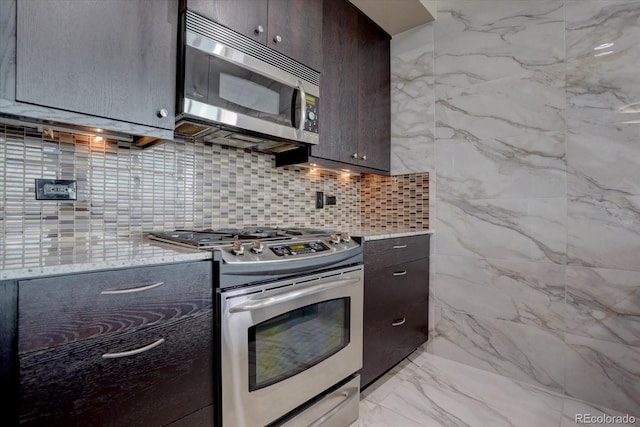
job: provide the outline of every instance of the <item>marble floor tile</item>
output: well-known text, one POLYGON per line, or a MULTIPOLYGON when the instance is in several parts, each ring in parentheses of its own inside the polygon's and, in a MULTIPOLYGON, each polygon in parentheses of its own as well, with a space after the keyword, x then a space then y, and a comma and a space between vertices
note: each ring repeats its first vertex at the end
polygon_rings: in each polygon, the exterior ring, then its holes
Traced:
MULTIPOLYGON (((421 426, 498 427, 502 426, 515 427, 555 427, 559 426, 562 410, 562 398, 558 395, 490 373, 435 356, 427 354, 420 361, 413 374, 406 379, 374 409, 381 407, 403 416, 421 426)), ((370 415, 371 403, 365 398, 365 417, 370 415)), ((369 424, 363 420, 362 427, 379 424, 369 424)))
POLYGON ((359 413, 359 419, 349 427, 424 427, 425 425, 415 421, 376 403, 371 402, 366 399, 360 402, 359 413))
POLYGON ((608 408, 640 416, 640 347, 635 347, 567 334, 565 382, 565 391, 569 396, 591 402, 595 402, 608 408))
POLYGON ((602 417, 606 416, 617 417, 624 417, 621 419, 609 419, 603 418, 603 421, 613 421, 611 422, 597 422, 589 425, 600 427, 631 426, 640 426, 640 415, 628 414, 601 407, 585 402, 573 399, 565 398, 563 406, 562 421, 560 427, 571 427, 584 426, 585 422, 578 422, 585 420, 585 415, 590 415, 596 417, 602 417), (634 421, 631 417, 635 419, 634 421))
POLYGON ((632 412, 620 412, 601 405, 575 399, 551 391, 430 354, 426 343, 401 363, 402 367, 390 372, 375 383, 361 395, 360 419, 350 427, 492 427, 496 426, 519 427, 574 427, 586 424, 597 427, 624 426, 640 426, 640 414, 632 412), (604 416, 630 416, 617 423, 612 419, 588 424, 576 422, 577 414, 588 414, 595 417, 604 416), (392 380, 393 386, 380 401, 372 401, 370 389, 381 390, 392 380))

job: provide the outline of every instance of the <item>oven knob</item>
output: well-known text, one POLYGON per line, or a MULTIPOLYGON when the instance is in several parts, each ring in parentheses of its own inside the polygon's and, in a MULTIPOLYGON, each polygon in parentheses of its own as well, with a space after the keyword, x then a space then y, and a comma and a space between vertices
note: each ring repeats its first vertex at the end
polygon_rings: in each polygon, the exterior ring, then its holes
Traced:
POLYGON ((234 241, 231 248, 231 253, 236 256, 239 256, 244 255, 244 247, 243 247, 241 242, 237 241, 234 241))
POLYGON ((333 233, 334 234, 331 234, 329 238, 329 242, 336 245, 340 243, 340 238, 337 234, 333 233))
POLYGON ((264 246, 261 242, 260 240, 253 240, 251 244, 251 249, 250 247, 251 252, 256 253, 254 254, 259 254, 263 252, 264 246))
POLYGON ((351 241, 351 236, 348 234, 344 233, 342 234, 341 235, 341 240, 346 243, 351 241))

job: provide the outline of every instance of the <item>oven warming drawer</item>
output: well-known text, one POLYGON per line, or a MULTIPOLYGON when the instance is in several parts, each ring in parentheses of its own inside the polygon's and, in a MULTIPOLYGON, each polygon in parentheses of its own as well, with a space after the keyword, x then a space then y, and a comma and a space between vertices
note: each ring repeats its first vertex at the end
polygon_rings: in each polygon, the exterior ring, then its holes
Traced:
POLYGON ((351 380, 340 386, 306 408, 292 418, 280 425, 283 427, 297 427, 301 426, 316 427, 342 427, 349 426, 357 420, 359 414, 360 380, 360 376, 356 375, 351 380))

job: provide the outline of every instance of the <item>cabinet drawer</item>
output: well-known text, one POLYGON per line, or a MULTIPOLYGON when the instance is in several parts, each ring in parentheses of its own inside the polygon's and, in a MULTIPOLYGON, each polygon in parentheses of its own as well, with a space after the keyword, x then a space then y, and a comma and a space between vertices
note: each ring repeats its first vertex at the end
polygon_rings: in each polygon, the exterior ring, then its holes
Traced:
POLYGON ((429 256, 429 235, 420 235, 398 238, 369 241, 365 241, 364 248, 364 252, 365 266, 371 269, 376 269, 429 256))
POLYGON ((365 267, 364 303, 365 311, 364 316, 365 322, 376 321, 385 317, 392 317, 409 306, 418 302, 427 300, 429 295, 429 258, 425 258, 372 271, 365 267))
POLYGON ((215 427, 215 415, 214 404, 209 406, 201 409, 179 420, 168 425, 167 427, 215 427))
POLYGON ((165 425, 183 416, 213 403, 213 323, 212 310, 210 309, 163 326, 152 326, 142 331, 83 341, 20 355, 20 418, 22 424, 30 426, 111 426, 115 427, 165 425), (103 354, 133 350, 157 341, 160 337, 165 340, 162 344, 141 353, 115 358, 104 358, 103 354))
POLYGON ((212 267, 209 261, 157 266, 25 280, 19 282, 19 354, 76 342, 91 338, 129 332, 165 322, 177 320, 211 306, 212 290, 212 267))
POLYGON ((363 387, 367 385, 393 367, 427 340, 428 336, 428 300, 405 308, 394 316, 384 318, 374 324, 366 324, 363 333, 363 367, 361 374, 363 387))

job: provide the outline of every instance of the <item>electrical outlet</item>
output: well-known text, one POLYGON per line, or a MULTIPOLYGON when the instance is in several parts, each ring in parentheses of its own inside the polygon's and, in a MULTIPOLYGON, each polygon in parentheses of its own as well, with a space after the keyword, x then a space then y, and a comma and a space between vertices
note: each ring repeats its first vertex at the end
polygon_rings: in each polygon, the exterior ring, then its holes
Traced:
POLYGON ((319 191, 317 192, 316 193, 316 208, 319 209, 324 207, 324 193, 319 191))
POLYGON ((37 200, 77 200, 77 189, 75 180, 61 180, 39 179, 35 179, 36 197, 37 200))
POLYGON ((335 205, 337 204, 337 200, 336 196, 327 196, 326 199, 326 205, 335 205))

